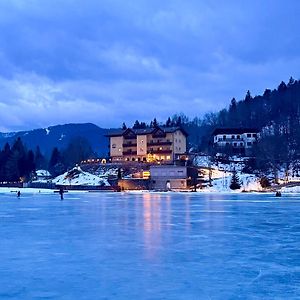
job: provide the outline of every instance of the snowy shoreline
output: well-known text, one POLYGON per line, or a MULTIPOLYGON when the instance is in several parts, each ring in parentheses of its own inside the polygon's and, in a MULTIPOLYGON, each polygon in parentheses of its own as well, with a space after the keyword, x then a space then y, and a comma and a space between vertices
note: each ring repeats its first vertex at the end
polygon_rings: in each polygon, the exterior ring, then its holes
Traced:
MULTIPOLYGON (((164 193, 188 194, 186 193, 197 194, 268 194, 272 195, 275 192, 269 191, 227 191, 229 190, 224 191, 202 190, 197 190, 196 192, 190 191, 162 191, 140 190, 130 190, 126 191, 119 192, 121 193, 161 193, 166 194, 164 193)), ((59 189, 27 188, 5 187, 0 187, 0 194, 11 194, 19 192, 26 194, 52 194, 56 193, 59 189)), ((72 194, 81 193, 88 193, 92 192, 99 193, 111 193, 114 191, 98 190, 68 190, 67 192, 72 194)), ((300 189, 293 189, 289 190, 285 189, 281 193, 288 194, 300 194, 300 189)))

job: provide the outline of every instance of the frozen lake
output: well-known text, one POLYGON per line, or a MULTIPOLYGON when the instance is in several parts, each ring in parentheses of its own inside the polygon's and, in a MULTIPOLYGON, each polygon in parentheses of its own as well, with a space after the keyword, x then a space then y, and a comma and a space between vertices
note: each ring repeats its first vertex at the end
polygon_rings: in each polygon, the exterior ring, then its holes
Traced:
POLYGON ((179 194, 82 193, 66 194, 64 201, 60 201, 58 194, 23 194, 19 200, 14 194, 0 194, 0 257, 1 261, 0 276, 0 299, 81 299, 93 300, 104 299, 244 299, 300 299, 300 198, 296 196, 278 198, 264 194, 179 194))

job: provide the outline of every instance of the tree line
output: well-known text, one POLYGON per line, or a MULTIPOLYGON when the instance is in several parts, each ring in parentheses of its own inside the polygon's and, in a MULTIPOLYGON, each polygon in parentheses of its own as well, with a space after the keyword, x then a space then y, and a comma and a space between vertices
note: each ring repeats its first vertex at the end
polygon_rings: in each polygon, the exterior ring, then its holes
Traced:
POLYGON ((35 176, 35 171, 41 169, 49 170, 52 176, 56 176, 61 174, 83 160, 90 158, 94 158, 95 154, 92 149, 88 141, 82 137, 77 137, 71 140, 67 147, 61 150, 56 147, 53 150, 50 158, 45 157, 41 152, 38 145, 35 150, 29 149, 25 146, 20 137, 19 136, 11 146, 7 142, 0 152, 0 182, 28 181, 35 176))
MULTIPOLYGON (((202 117, 196 117, 192 119, 183 114, 177 114, 170 117, 164 122, 158 123, 156 119, 147 124, 138 120, 133 124, 133 128, 143 128, 159 126, 182 126, 188 134, 188 148, 192 148, 197 152, 202 152, 208 154, 212 154, 212 133, 217 128, 254 128, 261 131, 261 137, 254 151, 255 160, 251 159, 249 168, 263 171, 272 169, 275 173, 284 165, 287 170, 292 162, 295 167, 295 172, 299 173, 297 161, 300 160, 300 80, 296 80, 291 77, 287 83, 282 81, 275 90, 266 89, 262 95, 253 96, 248 89, 245 96, 242 100, 231 99, 229 106, 215 113, 207 113, 202 117)), ((127 127, 123 123, 125 130, 127 127)))

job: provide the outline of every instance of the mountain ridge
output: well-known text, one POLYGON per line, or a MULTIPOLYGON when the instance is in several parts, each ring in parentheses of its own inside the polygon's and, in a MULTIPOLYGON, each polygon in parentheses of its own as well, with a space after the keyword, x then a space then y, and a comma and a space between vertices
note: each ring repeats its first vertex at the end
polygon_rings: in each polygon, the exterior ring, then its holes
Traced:
POLYGON ((64 149, 73 138, 78 137, 83 137, 87 139, 93 150, 100 156, 106 156, 108 153, 108 147, 109 143, 108 139, 105 135, 114 129, 102 128, 92 123, 69 123, 65 124, 60 124, 51 126, 44 128, 38 128, 26 131, 8 132, 4 133, 0 132, 0 147, 2 148, 7 143, 12 144, 19 136, 28 149, 35 150, 37 146, 39 146, 43 154, 49 157, 54 147, 60 149, 64 149))

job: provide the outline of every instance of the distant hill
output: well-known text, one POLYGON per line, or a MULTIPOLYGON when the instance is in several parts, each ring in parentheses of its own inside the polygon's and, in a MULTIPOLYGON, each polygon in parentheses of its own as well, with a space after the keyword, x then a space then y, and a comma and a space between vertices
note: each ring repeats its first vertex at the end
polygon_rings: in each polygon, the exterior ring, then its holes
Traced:
POLYGON ((3 145, 7 142, 11 145, 19 136, 27 148, 34 150, 38 144, 43 154, 49 157, 54 147, 58 147, 60 149, 66 148, 71 139, 77 137, 85 137, 89 142, 92 148, 99 156, 106 156, 108 152, 109 139, 105 135, 111 130, 101 128, 91 123, 86 123, 82 124, 70 124, 51 126, 47 128, 43 128, 26 131, 4 133, 0 133, 0 147, 3 148, 3 145))

